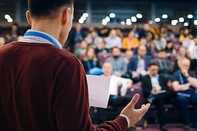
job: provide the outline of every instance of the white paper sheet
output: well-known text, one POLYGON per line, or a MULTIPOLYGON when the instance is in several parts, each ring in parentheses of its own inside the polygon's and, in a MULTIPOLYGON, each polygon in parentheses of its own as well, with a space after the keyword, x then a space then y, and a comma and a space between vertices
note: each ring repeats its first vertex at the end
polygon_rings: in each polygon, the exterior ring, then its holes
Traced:
POLYGON ((89 94, 89 100, 90 106, 103 108, 107 108, 107 106, 109 98, 109 94, 110 80, 111 77, 99 76, 95 76, 87 75, 88 88, 89 94))

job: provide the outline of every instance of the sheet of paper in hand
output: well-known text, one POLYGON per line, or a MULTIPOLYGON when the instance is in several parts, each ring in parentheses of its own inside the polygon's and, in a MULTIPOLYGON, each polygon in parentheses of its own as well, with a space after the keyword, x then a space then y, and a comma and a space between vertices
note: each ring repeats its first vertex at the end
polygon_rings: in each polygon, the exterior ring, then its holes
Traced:
POLYGON ((107 108, 108 101, 109 99, 109 95, 110 79, 112 77, 98 76, 87 75, 88 88, 89 94, 89 100, 90 106, 103 108, 107 108))

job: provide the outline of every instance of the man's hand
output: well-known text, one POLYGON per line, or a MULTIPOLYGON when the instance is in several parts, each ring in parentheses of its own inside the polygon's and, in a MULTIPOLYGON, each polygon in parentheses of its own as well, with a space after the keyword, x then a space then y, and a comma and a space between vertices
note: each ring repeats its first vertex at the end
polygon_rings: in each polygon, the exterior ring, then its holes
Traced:
POLYGON ((141 119, 145 114, 148 110, 150 106, 150 104, 142 105, 140 109, 134 109, 134 107, 138 101, 140 97, 140 96, 139 94, 135 94, 132 99, 130 103, 122 110, 121 114, 122 114, 126 115, 129 119, 130 120, 130 124, 129 127, 131 127, 135 125, 140 119, 141 121, 141 119))
POLYGON ((181 71, 184 76, 187 77, 189 76, 189 74, 187 70, 183 70, 181 71))
POLYGON ((157 92, 158 92, 162 89, 161 86, 157 86, 153 89, 157 92))
POLYGON ((140 76, 139 75, 137 72, 132 72, 132 78, 136 78, 140 76))
POLYGON ((154 88, 151 92, 151 94, 156 95, 157 95, 157 92, 154 88))

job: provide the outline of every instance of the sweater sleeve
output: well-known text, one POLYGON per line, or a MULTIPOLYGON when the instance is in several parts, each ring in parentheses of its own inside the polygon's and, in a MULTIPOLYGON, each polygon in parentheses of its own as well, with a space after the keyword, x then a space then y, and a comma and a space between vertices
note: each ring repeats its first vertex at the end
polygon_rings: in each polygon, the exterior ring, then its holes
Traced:
POLYGON ((68 69, 69 68, 64 66, 66 65, 62 64, 58 69, 58 71, 55 76, 55 91, 53 109, 53 114, 55 121, 57 125, 58 131, 126 131, 128 126, 126 119, 120 116, 118 116, 115 120, 107 122, 98 126, 94 126, 92 123, 89 113, 89 108, 88 89, 87 82, 85 73, 83 68, 81 64, 79 64, 76 66, 72 66, 68 69))

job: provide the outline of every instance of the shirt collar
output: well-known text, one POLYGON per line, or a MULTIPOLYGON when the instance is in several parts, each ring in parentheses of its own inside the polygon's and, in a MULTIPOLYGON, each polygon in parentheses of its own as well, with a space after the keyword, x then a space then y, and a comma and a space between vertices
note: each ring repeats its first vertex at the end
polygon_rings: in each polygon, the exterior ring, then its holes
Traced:
POLYGON ((57 40, 52 36, 44 32, 35 30, 28 30, 20 41, 21 42, 25 42, 32 43, 32 42, 44 44, 50 44, 55 46, 60 49, 62 49, 62 45, 60 44, 58 40, 57 40))

